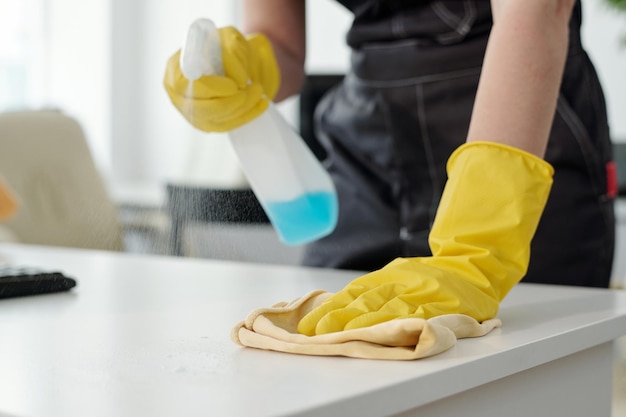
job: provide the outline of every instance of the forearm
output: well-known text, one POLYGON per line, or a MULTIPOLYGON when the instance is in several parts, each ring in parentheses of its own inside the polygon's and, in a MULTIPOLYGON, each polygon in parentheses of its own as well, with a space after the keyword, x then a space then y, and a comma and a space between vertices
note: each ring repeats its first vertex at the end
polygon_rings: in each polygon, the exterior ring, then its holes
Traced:
POLYGON ((280 44, 274 41, 269 37, 273 47, 277 62, 281 72, 281 85, 274 99, 275 102, 279 102, 296 94, 300 91, 305 78, 304 65, 299 59, 282 48, 280 44))
POLYGON ((243 32, 248 33, 262 32, 271 42, 281 74, 281 86, 274 100, 278 102, 299 92, 305 77, 304 67, 306 51, 305 0, 243 0, 243 32))
POLYGON ((494 24, 486 52, 467 141, 491 141, 510 145, 543 157, 555 112, 568 46, 568 23, 575 0, 501 0, 492 2, 494 13, 494 24))

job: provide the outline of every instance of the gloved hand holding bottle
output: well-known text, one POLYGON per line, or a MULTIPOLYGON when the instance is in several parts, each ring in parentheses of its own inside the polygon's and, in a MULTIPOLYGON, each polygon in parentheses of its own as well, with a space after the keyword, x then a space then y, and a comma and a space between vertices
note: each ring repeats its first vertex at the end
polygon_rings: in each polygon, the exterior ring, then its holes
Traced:
POLYGON ((332 232, 337 222, 338 206, 336 191, 330 177, 307 146, 270 103, 280 86, 280 73, 270 44, 265 36, 258 34, 245 37, 234 27, 217 28, 208 19, 199 19, 190 26, 183 48, 171 57, 167 64, 164 82, 165 88, 173 104, 192 125, 205 132, 227 132, 247 180, 282 241, 290 245, 296 245, 320 238, 332 232))
POLYGON ((186 119, 197 129, 207 132, 227 132, 242 126, 262 114, 267 108, 278 90, 280 83, 280 73, 270 44, 266 37, 260 34, 244 37, 235 27, 218 28, 223 74, 218 74, 220 69, 216 68, 216 73, 210 75, 199 73, 191 75, 195 79, 189 79, 181 69, 181 49, 168 59, 164 80, 164 86, 173 104, 186 119))

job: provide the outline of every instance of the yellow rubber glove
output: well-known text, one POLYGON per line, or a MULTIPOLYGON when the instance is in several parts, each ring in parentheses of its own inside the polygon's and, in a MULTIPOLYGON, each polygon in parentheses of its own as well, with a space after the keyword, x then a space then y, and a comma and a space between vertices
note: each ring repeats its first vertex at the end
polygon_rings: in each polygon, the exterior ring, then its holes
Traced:
POLYGON ((246 38, 234 27, 219 28, 222 51, 223 76, 215 75, 204 76, 192 82, 185 78, 180 67, 180 49, 168 60, 164 80, 164 86, 173 104, 194 127, 207 132, 227 132, 252 120, 264 112, 276 94, 280 85, 280 72, 270 42, 264 35, 255 34, 246 38))
POLYGON ((18 205, 17 198, 11 189, 0 175, 0 220, 4 220, 9 218, 14 215, 17 210, 18 205))
POLYGON ((365 327, 399 318, 429 318, 446 314, 465 314, 481 322, 496 317, 500 302, 510 290, 526 273, 530 255, 530 244, 550 192, 553 170, 549 164, 537 157, 515 148, 490 142, 474 142, 463 145, 452 154, 447 164, 448 178, 429 238, 432 256, 420 258, 398 258, 381 269, 357 278, 304 317, 298 324, 298 332, 309 336, 365 327))

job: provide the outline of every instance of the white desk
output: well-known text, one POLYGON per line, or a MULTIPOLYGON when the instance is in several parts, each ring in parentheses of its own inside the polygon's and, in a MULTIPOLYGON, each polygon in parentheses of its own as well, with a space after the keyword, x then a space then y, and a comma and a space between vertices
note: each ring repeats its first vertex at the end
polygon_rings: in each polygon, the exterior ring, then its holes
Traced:
POLYGON ((506 299, 500 312, 505 326, 482 338, 461 340, 451 351, 420 361, 398 362, 300 356, 240 348, 229 341, 229 329, 252 309, 297 297, 317 287, 336 291, 357 273, 174 258, 142 256, 0 244, 0 261, 59 269, 79 280, 78 286, 68 293, 0 300, 0 416, 28 417, 259 416, 374 416, 399 414, 403 416, 610 416, 611 403, 612 340, 626 333, 626 292, 519 284, 506 299))

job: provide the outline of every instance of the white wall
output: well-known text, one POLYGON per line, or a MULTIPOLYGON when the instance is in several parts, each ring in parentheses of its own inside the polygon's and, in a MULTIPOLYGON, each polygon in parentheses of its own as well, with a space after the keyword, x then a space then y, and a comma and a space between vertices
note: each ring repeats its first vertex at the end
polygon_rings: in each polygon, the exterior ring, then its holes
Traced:
POLYGON ((92 151, 103 170, 109 169, 111 165, 110 152, 110 112, 109 108, 111 47, 109 37, 111 22, 107 0, 46 0, 47 19, 45 25, 45 33, 46 87, 46 105, 60 108, 79 120, 88 137, 92 151))
POLYGON ((111 179, 130 180, 141 177, 148 167, 147 154, 144 149, 148 145, 142 124, 145 112, 144 108, 145 92, 142 83, 146 66, 144 26, 144 0, 127 1, 123 0, 109 0, 111 18, 110 22, 109 37, 110 44, 109 79, 103 81, 109 86, 110 152, 111 162, 107 177, 111 179))
POLYGON ((231 2, 200 0, 161 0, 157 2, 138 0, 131 2, 124 0, 112 0, 118 38, 114 45, 113 71, 116 76, 113 80, 113 91, 117 93, 112 104, 112 120, 115 130, 112 138, 114 153, 114 167, 117 180, 138 181, 169 181, 177 179, 185 171, 186 159, 191 154, 190 149, 198 143, 207 142, 207 135, 192 128, 175 109, 164 90, 162 81, 167 60, 182 44, 185 32, 190 23, 198 17, 210 17, 220 25, 233 24, 234 8, 231 2))
POLYGON ((308 0, 307 5, 307 52, 306 71, 316 73, 343 73, 347 71, 349 64, 349 50, 345 41, 345 35, 350 26, 352 16, 350 12, 334 1, 308 0))
POLYGON ((583 43, 594 63, 605 92, 607 102, 609 122, 611 127, 612 137, 618 142, 626 142, 626 17, 626 13, 617 13, 606 6, 603 0, 583 0, 583 43), (625 43, 621 43, 619 39, 624 39, 625 43))

